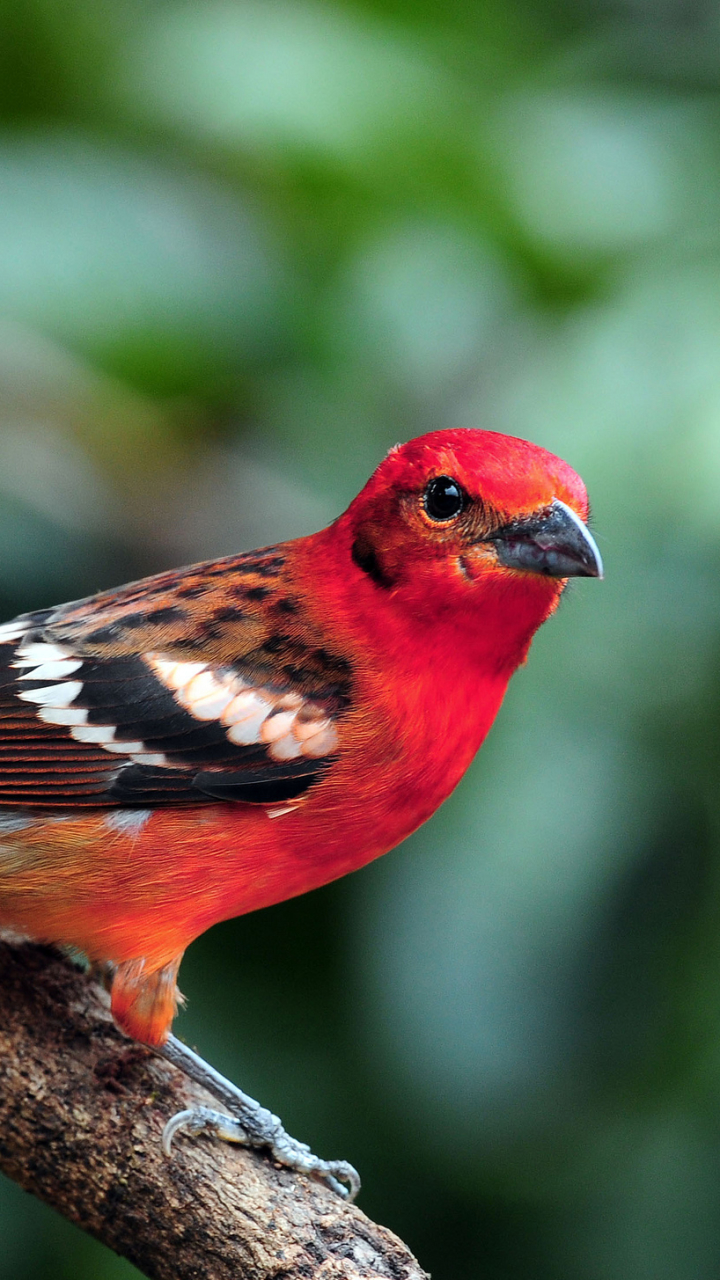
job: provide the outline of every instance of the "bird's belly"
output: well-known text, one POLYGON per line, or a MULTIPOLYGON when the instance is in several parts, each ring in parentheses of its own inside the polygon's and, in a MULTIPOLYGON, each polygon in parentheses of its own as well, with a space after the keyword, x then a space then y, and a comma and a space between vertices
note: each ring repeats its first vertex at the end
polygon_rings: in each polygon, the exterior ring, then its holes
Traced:
POLYGON ((271 819, 259 808, 218 804, 184 810, 126 811, 93 811, 73 816, 35 815, 19 830, 0 830, 0 925, 37 940, 77 946, 93 959, 123 960, 142 956, 154 965, 182 952, 191 940, 215 921, 253 908, 269 877, 275 881, 279 869, 271 819), (253 900, 244 907, 241 879, 253 900), (238 901, 237 911, 230 909, 233 898, 238 901))
POLYGON ((189 811, 158 810, 118 830, 116 815, 99 812, 71 819, 40 816, 18 831, 0 833, 0 925, 36 940, 73 945, 95 959, 120 960, 142 956, 153 963, 164 963, 215 922, 293 897, 342 876, 387 851, 423 820, 405 798, 395 804, 391 796, 373 806, 320 804, 310 797, 288 813, 240 805, 213 805, 189 811))

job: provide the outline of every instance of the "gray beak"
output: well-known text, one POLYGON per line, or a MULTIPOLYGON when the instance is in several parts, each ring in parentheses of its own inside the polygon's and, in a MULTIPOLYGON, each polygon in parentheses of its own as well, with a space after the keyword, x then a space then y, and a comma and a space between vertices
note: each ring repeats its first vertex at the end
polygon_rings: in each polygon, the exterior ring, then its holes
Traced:
POLYGON ((603 577, 602 559, 594 539, 585 524, 567 504, 555 499, 546 511, 523 521, 515 522, 499 530, 492 537, 499 562, 506 567, 556 578, 564 578, 574 576, 603 577))

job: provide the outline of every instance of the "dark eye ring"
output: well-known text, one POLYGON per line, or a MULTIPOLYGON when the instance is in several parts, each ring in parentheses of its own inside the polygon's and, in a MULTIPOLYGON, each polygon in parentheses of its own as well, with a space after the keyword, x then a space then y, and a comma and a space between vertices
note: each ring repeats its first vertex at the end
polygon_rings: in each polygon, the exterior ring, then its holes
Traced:
POLYGON ((423 497, 425 511, 432 520, 440 522, 449 521, 458 517, 464 508, 466 500, 466 495, 460 484, 453 478, 442 474, 430 480, 425 489, 423 497))

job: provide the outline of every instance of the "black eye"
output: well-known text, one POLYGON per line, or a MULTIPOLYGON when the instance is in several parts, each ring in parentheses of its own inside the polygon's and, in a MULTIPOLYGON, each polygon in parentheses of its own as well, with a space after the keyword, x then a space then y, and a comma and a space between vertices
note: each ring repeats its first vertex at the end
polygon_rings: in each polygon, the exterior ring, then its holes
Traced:
POLYGON ((426 512, 431 519, 438 521, 446 521, 456 518, 462 511, 465 504, 465 493, 457 481, 447 476, 438 476, 429 481, 424 492, 424 504, 426 512))

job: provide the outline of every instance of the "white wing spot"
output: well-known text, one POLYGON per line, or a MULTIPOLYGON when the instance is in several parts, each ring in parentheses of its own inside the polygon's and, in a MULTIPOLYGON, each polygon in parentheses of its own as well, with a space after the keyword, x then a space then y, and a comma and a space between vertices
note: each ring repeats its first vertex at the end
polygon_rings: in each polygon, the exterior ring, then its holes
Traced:
POLYGON ((289 760, 301 757, 318 758, 335 750, 338 744, 337 730, 323 708, 295 693, 275 694, 264 688, 254 687, 229 670, 211 669, 205 664, 172 661, 155 654, 147 654, 144 660, 162 684, 172 692, 177 703, 199 721, 218 721, 226 731, 227 739, 235 745, 265 745, 272 759, 289 760))
POLYGON ((0 644, 5 644, 21 638, 30 628, 30 623, 26 621, 13 621, 0 626, 0 644))
POLYGON ((40 704, 44 707, 67 707, 78 696, 83 686, 81 681, 66 681, 52 685, 44 686, 39 689, 23 691, 18 693, 18 697, 23 700, 40 704))
POLYGON ((295 720, 295 713, 288 711, 279 711, 267 717, 263 723, 260 732, 260 740, 267 743, 273 743, 289 734, 295 720))
POLYGON ((139 753, 144 755, 145 751, 145 746, 143 742, 139 740, 127 741, 117 740, 119 741, 107 741, 102 743, 105 750, 120 754, 133 756, 139 753))
POLYGON ((260 742, 260 730, 270 710, 269 704, 264 704, 256 709, 253 713, 233 722, 227 730, 227 737, 230 742, 236 745, 252 745, 260 742))
POLYGON ((103 746, 107 746, 112 742, 115 732, 115 726, 93 725, 84 725, 71 727, 71 735, 76 741, 86 743, 99 744, 103 746))
POLYGON ((38 712, 38 718, 48 723, 66 726, 78 726, 87 724, 88 710, 83 708, 71 708, 43 707, 38 712))
POLYGON ((328 718, 314 719, 296 721, 293 727, 293 733, 299 742, 304 742, 324 730, 330 727, 332 722, 328 718))
POLYGON ((178 689, 178 700, 188 706, 192 706, 194 702, 216 692, 222 686, 218 685, 211 672, 204 668, 178 689))
POLYGON ((174 690, 179 690, 189 684, 192 679, 206 669, 206 663, 181 663, 165 663, 161 664, 166 668, 166 675, 160 677, 167 686, 174 690))
MULTIPOLYGON (((39 680, 43 679, 52 680, 59 679, 73 674, 83 666, 83 659, 65 659, 56 661, 50 661, 28 670, 18 676, 18 680, 39 680)), ((16 667, 22 665, 18 663, 11 664, 16 667)))
POLYGON ((18 646, 15 659, 11 665, 15 667, 34 666, 47 662, 53 662, 75 657, 72 651, 67 647, 48 642, 29 642, 18 646))
POLYGON ((269 752, 273 759, 280 760, 288 760, 298 758, 303 755, 303 744, 299 742, 290 732, 279 739, 272 742, 269 752))
POLYGON ((334 726, 330 723, 326 728, 322 729, 304 742, 303 747, 303 755, 312 758, 320 758, 330 753, 336 749, 338 744, 338 735, 334 726))
POLYGON ((229 705, 233 698, 232 692, 219 686, 214 692, 205 697, 199 699, 192 705, 192 713, 195 718, 204 721, 218 720, 229 705))
POLYGON ((220 717, 222 725, 228 728, 252 719, 260 714, 263 719, 270 712, 271 704, 260 696, 259 692, 251 688, 245 688, 232 699, 220 717))

